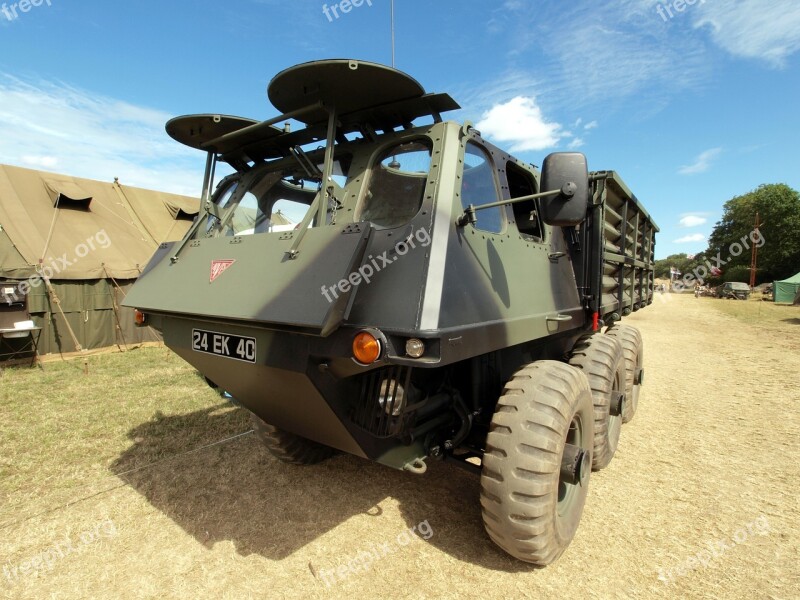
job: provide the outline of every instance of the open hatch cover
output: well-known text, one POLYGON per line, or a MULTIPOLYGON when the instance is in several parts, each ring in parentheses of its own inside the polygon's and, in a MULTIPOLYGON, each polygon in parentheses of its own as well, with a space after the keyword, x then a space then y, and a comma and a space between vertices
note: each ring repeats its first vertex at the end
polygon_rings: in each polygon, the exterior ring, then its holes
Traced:
POLYGON ((334 108, 338 115, 345 115, 368 108, 424 96, 425 90, 414 78, 396 69, 374 63, 353 60, 333 59, 306 63, 289 68, 276 75, 268 84, 268 96, 272 104, 281 112, 288 113, 317 104, 322 104, 319 109, 303 115, 297 119, 309 125, 325 122, 328 116, 327 108, 334 108))

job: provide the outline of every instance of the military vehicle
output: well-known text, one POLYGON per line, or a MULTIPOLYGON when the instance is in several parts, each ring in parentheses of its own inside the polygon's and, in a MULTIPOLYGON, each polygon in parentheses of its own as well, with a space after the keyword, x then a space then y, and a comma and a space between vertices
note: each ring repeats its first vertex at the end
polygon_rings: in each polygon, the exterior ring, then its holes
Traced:
POLYGON ((748 300, 752 290, 748 284, 740 282, 728 282, 719 286, 716 291, 717 298, 733 299, 736 300, 748 300))
POLYGON ((556 560, 573 538, 581 515, 591 471, 607 465, 616 450, 621 423, 633 417, 643 376, 642 341, 637 330, 617 321, 652 302, 655 223, 614 171, 589 172, 582 153, 554 153, 545 158, 541 171, 486 141, 471 124, 443 120, 441 114, 460 108, 448 94, 428 93, 409 75, 385 66, 353 60, 326 60, 291 67, 271 79, 267 96, 281 114, 263 122, 223 115, 191 115, 170 120, 165 129, 174 140, 207 153, 201 213, 183 241, 160 246, 127 298, 141 322, 161 330, 165 344, 252 412, 256 431, 277 459, 298 464, 318 463, 338 450, 421 475, 431 460, 449 460, 481 476, 483 517, 489 536, 509 554, 540 566, 556 560), (214 185, 216 167, 223 163, 233 172, 214 185))

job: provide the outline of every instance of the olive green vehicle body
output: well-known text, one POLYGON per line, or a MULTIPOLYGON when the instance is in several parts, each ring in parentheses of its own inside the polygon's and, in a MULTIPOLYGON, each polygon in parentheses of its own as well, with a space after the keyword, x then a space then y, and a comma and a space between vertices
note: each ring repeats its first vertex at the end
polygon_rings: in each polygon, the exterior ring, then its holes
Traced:
MULTIPOLYGON (((540 198, 480 211, 475 223, 460 219, 479 192, 489 203, 543 192, 541 171, 487 142, 473 126, 440 119, 439 112, 458 107, 448 96, 412 93, 407 99, 399 92, 335 112, 335 145, 326 144, 326 111, 304 118, 305 130, 292 131, 241 119, 209 115, 181 118, 167 127, 177 140, 199 135, 194 144, 237 170, 221 182, 184 241, 160 246, 126 300, 163 333, 165 344, 266 422, 319 443, 396 468, 418 471, 428 457, 481 457, 490 420, 505 381, 521 365, 540 359, 564 360, 579 336, 650 304, 653 299, 653 253, 657 226, 615 172, 592 173, 587 180, 589 191, 582 222, 564 227, 545 223, 543 205, 560 199, 540 198), (282 178, 258 198, 259 210, 273 220, 276 197, 311 206, 300 226, 290 230, 236 230, 237 197, 278 173, 282 178), (360 332, 369 331, 381 342, 380 358, 369 366, 353 359, 353 339, 360 332), (344 166, 340 184, 312 188, 296 186, 320 165, 321 182, 334 170, 333 162, 344 166), (430 158, 423 172, 398 170, 408 148, 426 148, 430 158), (397 213, 382 208, 375 186, 382 176, 396 192, 387 192, 387 202, 401 203, 406 190, 412 203, 397 213), (398 415, 388 408, 389 396, 402 387, 404 399, 398 415), (407 341, 422 340, 425 352, 416 359, 406 352, 407 341), (226 213, 219 201, 238 180, 226 213), (494 182, 490 189, 473 184, 479 172, 482 180, 494 182), (485 159, 476 167, 468 166, 476 155, 485 159), (204 122, 215 132, 202 133, 204 122)), ((283 72, 308 78, 345 61, 330 61, 283 72)), ((355 83, 350 91, 330 92, 340 103, 344 93, 370 94, 355 83)), ((368 63, 350 63, 347 71, 368 70, 368 63)))

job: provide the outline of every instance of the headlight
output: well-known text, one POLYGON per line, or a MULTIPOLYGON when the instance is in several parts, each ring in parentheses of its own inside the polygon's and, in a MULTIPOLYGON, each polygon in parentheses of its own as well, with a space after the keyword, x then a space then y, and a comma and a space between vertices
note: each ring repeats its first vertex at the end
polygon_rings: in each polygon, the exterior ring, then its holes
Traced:
POLYGON ((407 340, 405 348, 408 356, 412 358, 418 358, 422 357, 425 351, 425 345, 423 341, 419 339, 413 338, 408 340, 407 340))

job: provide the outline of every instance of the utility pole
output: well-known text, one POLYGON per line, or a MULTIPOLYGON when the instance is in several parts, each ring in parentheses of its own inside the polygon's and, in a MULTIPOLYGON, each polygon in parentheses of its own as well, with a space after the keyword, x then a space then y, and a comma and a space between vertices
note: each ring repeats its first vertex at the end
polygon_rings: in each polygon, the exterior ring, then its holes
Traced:
MULTIPOLYGON (((757 264, 758 246, 753 242, 751 254, 750 277, 750 282, 749 284, 751 288, 755 287, 757 264)), ((759 230, 760 224, 760 220, 759 213, 756 211, 754 231, 760 239, 760 234, 759 230)))

